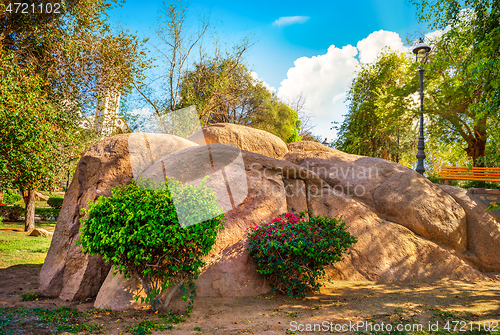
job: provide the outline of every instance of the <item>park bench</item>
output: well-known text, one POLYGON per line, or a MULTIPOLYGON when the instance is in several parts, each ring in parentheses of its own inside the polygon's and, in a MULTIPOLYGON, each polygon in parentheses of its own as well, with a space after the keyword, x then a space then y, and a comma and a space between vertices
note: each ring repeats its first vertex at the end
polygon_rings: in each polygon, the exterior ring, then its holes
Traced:
POLYGON ((446 184, 448 180, 473 180, 495 182, 500 182, 500 168, 490 167, 471 167, 473 168, 466 167, 444 166, 441 169, 439 178, 445 180, 446 184))

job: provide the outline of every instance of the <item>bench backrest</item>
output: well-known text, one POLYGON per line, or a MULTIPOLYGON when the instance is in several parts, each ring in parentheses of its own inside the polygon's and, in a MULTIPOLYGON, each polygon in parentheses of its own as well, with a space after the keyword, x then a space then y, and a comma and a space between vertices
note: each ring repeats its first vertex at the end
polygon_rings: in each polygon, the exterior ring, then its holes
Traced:
POLYGON ((449 166, 445 167, 441 167, 441 170, 439 178, 448 180, 469 180, 492 181, 500 181, 500 168, 490 167, 474 167, 470 168, 466 167, 458 167, 449 166))

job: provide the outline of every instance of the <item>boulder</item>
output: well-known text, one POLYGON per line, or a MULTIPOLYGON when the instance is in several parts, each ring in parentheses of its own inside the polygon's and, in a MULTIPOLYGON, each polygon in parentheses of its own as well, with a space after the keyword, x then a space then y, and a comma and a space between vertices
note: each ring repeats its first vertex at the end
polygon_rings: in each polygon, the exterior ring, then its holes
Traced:
POLYGON ((466 190, 456 187, 444 185, 437 186, 454 198, 465 211, 467 216, 467 231, 468 241, 467 250, 464 254, 470 262, 471 262, 482 271, 489 272, 496 272, 500 271, 500 217, 497 213, 486 210, 487 206, 486 204, 466 190))
POLYGON ((274 158, 282 158, 288 151, 286 143, 278 137, 265 131, 246 126, 227 123, 218 123, 206 127, 189 137, 188 139, 201 145, 217 143, 232 145, 244 150, 257 153, 274 158))
MULTIPOLYGON (((248 243, 246 236, 246 229, 263 220, 269 220, 287 211, 285 188, 282 175, 308 176, 313 174, 293 164, 220 144, 209 145, 213 157, 215 172, 212 171, 210 162, 206 162, 207 146, 191 147, 162 157, 142 174, 146 177, 151 177, 158 181, 163 179, 163 170, 169 171, 174 166, 181 167, 188 161, 195 168, 188 171, 182 168, 173 171, 179 172, 174 177, 184 182, 200 179, 200 176, 209 175, 206 185, 216 191, 218 199, 225 188, 224 180, 229 181, 228 185, 233 186, 232 181, 241 182, 242 174, 245 180, 244 201, 238 204, 238 193, 231 192, 232 201, 223 198, 223 206, 231 206, 225 216, 225 229, 220 232, 215 245, 205 260, 207 264, 204 268, 197 282, 197 296, 247 296, 263 294, 270 291, 269 283, 257 273, 255 264, 246 250, 248 243), (243 172, 231 165, 241 153, 243 164, 243 172), (225 178, 217 172, 225 167, 225 178), (223 186, 222 191, 219 185, 222 180, 223 186)), ((123 277, 105 281, 95 302, 95 306, 124 306, 131 296, 106 293, 118 285, 133 286, 133 282, 128 285, 123 277)), ((233 189, 237 192, 242 183, 234 185, 233 189)))
POLYGON ((316 215, 324 215, 330 217, 340 216, 348 224, 350 233, 358 239, 357 243, 350 247, 350 254, 346 255, 344 262, 332 265, 327 270, 330 279, 345 280, 396 281, 413 281, 430 280, 446 278, 472 280, 484 279, 488 277, 468 264, 460 255, 456 255, 456 251, 448 247, 442 246, 428 239, 414 233, 403 225, 384 219, 365 204, 355 200, 342 193, 331 196, 333 192, 328 185, 323 185, 317 196, 309 197, 308 202, 309 210, 316 215))
POLYGON ((124 274, 117 272, 114 267, 112 267, 102 285, 96 298, 94 305, 95 308, 106 309, 110 309, 116 311, 121 311, 133 308, 133 309, 137 309, 148 306, 147 304, 141 303, 140 299, 135 301, 134 297, 138 296, 143 298, 147 297, 139 281, 135 278, 130 278, 126 279, 124 274))
MULTIPOLYGON (((40 294, 76 301, 97 295, 95 305, 101 308, 121 309, 141 307, 130 300, 141 289, 138 283, 120 276, 113 277, 109 264, 105 264, 100 257, 84 255, 73 243, 78 237, 80 210, 100 195, 108 196, 110 187, 127 183, 140 176, 163 180, 169 175, 184 182, 199 183, 207 176, 206 186, 212 189, 225 212, 225 229, 218 235, 216 243, 206 259, 207 265, 197 281, 198 296, 250 296, 270 292, 269 283, 256 272, 256 265, 247 252, 246 228, 273 218, 286 211, 298 213, 307 210, 314 215, 341 216, 358 242, 352 246, 344 261, 327 267, 329 279, 389 281, 411 281, 448 278, 470 280, 487 279, 488 272, 500 271, 500 265, 497 258, 500 232, 497 219, 459 189, 438 187, 408 168, 385 160, 351 155, 314 143, 303 142, 290 146, 290 152, 281 159, 273 158, 271 154, 257 153, 242 149, 238 131, 228 145, 216 142, 201 145, 170 135, 118 135, 97 143, 83 155, 72 183, 65 198, 52 243, 40 276, 40 294)), ((219 125, 225 132, 232 126, 219 125)))
POLYGON ((466 251, 467 240, 465 212, 455 200, 424 177, 412 170, 401 165, 382 159, 350 155, 337 150, 332 151, 305 151, 286 154, 284 159, 299 165, 316 173, 338 194, 344 194, 365 204, 387 221, 395 222, 408 228, 417 235, 424 237, 436 243, 456 249, 461 252, 466 251))
POLYGON ((32 230, 28 236, 44 236, 42 237, 52 236, 53 234, 53 233, 48 231, 44 229, 38 228, 34 228, 36 229, 32 230))
POLYGON ((93 202, 100 196, 110 196, 110 188, 132 182, 134 175, 140 175, 141 169, 166 154, 184 147, 197 146, 192 142, 172 135, 135 133, 118 135, 106 139, 89 148, 82 156, 66 195, 59 215, 51 245, 41 270, 39 290, 41 295, 49 297, 58 297, 65 300, 78 300, 96 296, 110 269, 110 265, 105 263, 100 256, 92 256, 82 253, 81 248, 73 242, 79 240, 80 219, 84 216, 81 209, 88 208, 88 202, 93 202))

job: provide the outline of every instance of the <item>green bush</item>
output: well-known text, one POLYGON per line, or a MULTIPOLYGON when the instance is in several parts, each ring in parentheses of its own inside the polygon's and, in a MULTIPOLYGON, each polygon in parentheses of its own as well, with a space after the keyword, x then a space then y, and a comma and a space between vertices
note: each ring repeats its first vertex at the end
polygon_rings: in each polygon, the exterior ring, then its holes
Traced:
POLYGON ((139 278, 147 296, 142 302, 149 302, 154 310, 167 307, 176 289, 182 289, 184 301, 188 299, 187 292, 189 287, 190 293, 187 312, 190 312, 196 292, 194 282, 198 278, 201 269, 205 264, 202 257, 208 254, 215 242, 218 231, 223 227, 223 217, 221 208, 217 204, 215 195, 210 189, 203 186, 206 179, 201 186, 184 185, 174 180, 169 180, 168 187, 164 190, 142 188, 134 184, 112 188, 112 196, 106 198, 101 196, 96 203, 89 205, 87 220, 82 218, 81 241, 76 244, 81 244, 84 251, 93 254, 100 254, 107 262, 111 262, 127 277, 131 276, 139 278), (183 213, 184 219, 196 223, 198 218, 211 214, 213 218, 203 222, 181 227, 173 201, 172 195, 185 206, 195 209, 195 212, 183 213), (166 298, 162 300, 163 293, 170 286, 174 286, 166 298))
POLYGON ((0 214, 0 230, 3 226, 3 218, 0 214))
POLYGON ((3 198, 4 203, 9 204, 11 205, 20 201, 21 199, 22 201, 22 196, 18 194, 11 190, 8 190, 8 191, 4 193, 3 198))
POLYGON ((47 200, 47 204, 53 208, 57 209, 61 209, 64 198, 58 197, 51 197, 47 200))
POLYGON ((54 208, 35 208, 35 214, 39 216, 40 216, 41 220, 46 221, 50 220, 52 219, 57 220, 60 212, 60 209, 54 208))
POLYGON ((491 211, 493 211, 500 210, 500 203, 493 203, 489 204, 489 205, 487 209, 491 211))
POLYGON ((302 211, 299 216, 289 213, 283 214, 269 222, 249 229, 249 252, 257 264, 259 273, 270 280, 275 291, 287 294, 291 297, 304 298, 307 291, 318 291, 320 287, 316 280, 325 275, 325 266, 343 260, 342 255, 353 244, 358 240, 348 233, 346 224, 339 219, 332 219, 322 216, 313 216, 307 220, 302 211))

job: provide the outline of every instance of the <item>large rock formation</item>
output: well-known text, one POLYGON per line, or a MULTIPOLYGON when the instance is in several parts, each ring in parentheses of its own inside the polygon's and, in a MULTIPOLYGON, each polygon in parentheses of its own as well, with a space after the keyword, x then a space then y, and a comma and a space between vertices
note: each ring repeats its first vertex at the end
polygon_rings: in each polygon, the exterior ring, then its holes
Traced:
MULTIPOLYGON (((96 144, 84 154, 64 202, 50 250, 40 274, 40 293, 46 296, 58 296, 64 299, 77 300, 97 295, 96 306, 102 308, 122 309, 132 307, 131 296, 140 289, 136 283, 111 275, 109 266, 98 257, 85 255, 73 243, 78 237, 80 210, 100 195, 109 195, 109 187, 129 183, 134 176, 141 175, 163 180, 165 172, 183 181, 198 182, 205 174, 210 176, 207 183, 220 197, 220 202, 226 213, 225 229, 218 236, 216 245, 207 257, 207 264, 197 282, 199 296, 242 296, 262 294, 269 291, 269 284, 257 274, 255 265, 247 251, 246 228, 263 220, 269 220, 286 211, 297 213, 304 210, 331 217, 341 215, 358 241, 351 249, 344 262, 328 267, 328 276, 332 279, 392 281, 448 278, 474 280, 487 278, 487 272, 499 272, 500 218, 484 210, 484 204, 457 188, 436 186, 412 170, 387 160, 351 155, 312 142, 300 142, 289 145, 289 153, 280 159, 262 155, 262 146, 255 149, 256 153, 219 144, 201 145, 170 135, 132 134, 112 137, 96 144)), ((234 132, 229 138, 240 138, 239 130, 246 135, 248 127, 215 125, 234 132)), ((270 135, 264 132, 262 137, 255 135, 253 141, 263 144, 270 135)), ((229 144, 249 148, 235 140, 229 144)), ((269 156, 280 156, 274 150, 269 156)), ((210 135, 212 126, 204 130, 210 135)))

